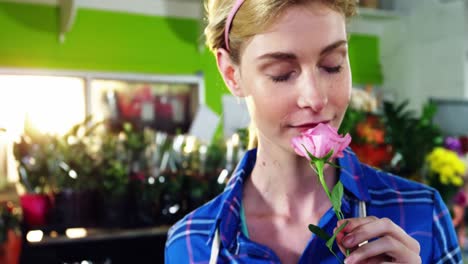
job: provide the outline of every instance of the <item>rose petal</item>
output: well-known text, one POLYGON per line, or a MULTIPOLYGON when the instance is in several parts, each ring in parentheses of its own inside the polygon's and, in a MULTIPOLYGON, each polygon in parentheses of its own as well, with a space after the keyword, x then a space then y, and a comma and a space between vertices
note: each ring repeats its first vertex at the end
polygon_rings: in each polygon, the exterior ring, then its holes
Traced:
POLYGON ((332 158, 339 157, 343 157, 343 152, 350 143, 351 141, 351 137, 348 133, 344 136, 340 136, 337 132, 337 129, 329 125, 324 124, 320 124, 315 127, 304 132, 300 135, 292 139, 291 143, 296 153, 301 156, 305 157, 309 159, 308 155, 304 149, 304 145, 310 153, 314 156, 318 158, 322 158, 328 154, 332 149, 333 151, 332 158))

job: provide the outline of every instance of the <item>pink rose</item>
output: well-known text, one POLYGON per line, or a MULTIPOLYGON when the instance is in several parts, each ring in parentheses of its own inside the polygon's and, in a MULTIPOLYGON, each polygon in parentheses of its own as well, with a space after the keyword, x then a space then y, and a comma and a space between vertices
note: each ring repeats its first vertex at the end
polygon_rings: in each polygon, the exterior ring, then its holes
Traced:
POLYGON ((309 161, 310 159, 304 147, 316 158, 322 158, 328 154, 333 149, 333 154, 330 159, 337 157, 343 157, 343 150, 350 144, 351 140, 351 136, 347 133, 345 136, 341 136, 337 133, 337 129, 329 125, 320 123, 315 127, 308 130, 304 132, 299 136, 294 137, 291 141, 291 143, 296 153, 301 156, 306 157, 309 161))

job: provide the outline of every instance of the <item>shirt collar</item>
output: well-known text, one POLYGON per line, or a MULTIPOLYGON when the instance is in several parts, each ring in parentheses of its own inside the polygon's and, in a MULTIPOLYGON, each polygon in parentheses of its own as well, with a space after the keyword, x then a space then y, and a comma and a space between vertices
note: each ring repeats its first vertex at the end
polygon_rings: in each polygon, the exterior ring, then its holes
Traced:
POLYGON ((222 199, 221 206, 216 218, 216 223, 213 227, 210 233, 210 238, 208 242, 212 239, 217 228, 219 228, 219 233, 222 244, 225 248, 229 249, 233 246, 234 238, 239 230, 240 218, 240 212, 241 204, 244 182, 251 173, 256 161, 256 149, 253 149, 246 152, 246 153, 233 172, 222 194, 222 199))
POLYGON ((338 164, 340 167, 340 180, 343 184, 344 188, 354 195, 357 200, 367 201, 366 202, 370 201, 370 196, 369 196, 367 183, 365 179, 365 175, 362 169, 362 165, 353 151, 348 147, 343 152, 343 157, 338 159, 338 164))
MULTIPOLYGON (((216 223, 212 228, 210 232, 210 238, 208 242, 212 239, 217 228, 219 228, 219 233, 223 247, 229 249, 233 247, 234 239, 237 234, 240 230, 239 226, 240 222, 240 211, 244 182, 251 173, 256 161, 257 149, 246 151, 246 153, 241 160, 232 174, 228 183, 222 195, 222 204, 216 218, 216 223)), ((345 189, 355 196, 359 200, 368 201, 370 200, 367 186, 361 166, 360 162, 349 147, 343 152, 344 156, 338 159, 338 163, 340 167, 340 179, 345 189)))

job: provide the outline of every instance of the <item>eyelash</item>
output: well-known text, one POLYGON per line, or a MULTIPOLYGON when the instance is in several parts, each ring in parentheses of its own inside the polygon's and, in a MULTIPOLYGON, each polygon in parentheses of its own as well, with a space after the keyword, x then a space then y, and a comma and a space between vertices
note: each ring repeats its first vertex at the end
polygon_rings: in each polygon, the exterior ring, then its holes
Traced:
POLYGON ((326 72, 331 74, 340 73, 342 68, 342 67, 340 64, 339 66, 333 67, 323 67, 323 68, 326 72))
POLYGON ((272 76, 270 77, 272 81, 276 83, 279 82, 283 82, 287 81, 290 77, 292 73, 291 71, 290 73, 288 73, 284 75, 276 76, 272 76))
MULTIPOLYGON (((271 80, 276 83, 279 82, 283 82, 288 81, 293 72, 291 72, 286 74, 278 76, 270 76, 271 80)), ((342 68, 342 67, 340 64, 339 66, 333 67, 322 67, 327 73, 332 74, 336 74, 341 72, 342 68)))

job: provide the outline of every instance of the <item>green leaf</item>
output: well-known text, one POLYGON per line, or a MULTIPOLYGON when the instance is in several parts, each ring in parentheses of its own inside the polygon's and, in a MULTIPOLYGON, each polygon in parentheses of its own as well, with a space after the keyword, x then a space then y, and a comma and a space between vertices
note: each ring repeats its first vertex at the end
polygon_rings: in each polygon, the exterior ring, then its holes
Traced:
POLYGON ((341 208, 343 193, 344 192, 343 185, 341 182, 342 181, 338 181, 336 185, 334 187, 331 194, 331 202, 336 213, 339 219, 339 220, 343 219, 343 215, 341 211, 341 208))
POLYGON ((302 145, 304 148, 306 152, 311 160, 311 161, 315 162, 319 160, 320 159, 316 157, 310 153, 306 147, 302 144, 302 145))
POLYGON ((309 230, 321 239, 327 241, 333 237, 329 235, 330 234, 327 234, 325 230, 319 227, 312 224, 309 224, 309 230))
POLYGON ((331 149, 326 156, 325 156, 321 159, 327 162, 333 154, 334 150, 333 152, 333 149, 331 149))
POLYGON ((100 126, 104 124, 104 121, 99 121, 101 122, 97 122, 93 124, 88 128, 87 128, 84 136, 89 136, 100 126))
POLYGON ((331 162, 328 162, 327 160, 326 164, 330 164, 329 165, 338 169, 342 169, 342 167, 335 164, 331 162))

